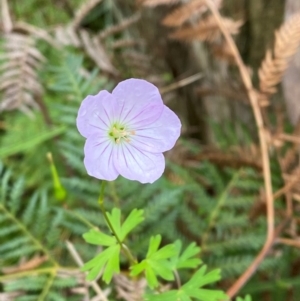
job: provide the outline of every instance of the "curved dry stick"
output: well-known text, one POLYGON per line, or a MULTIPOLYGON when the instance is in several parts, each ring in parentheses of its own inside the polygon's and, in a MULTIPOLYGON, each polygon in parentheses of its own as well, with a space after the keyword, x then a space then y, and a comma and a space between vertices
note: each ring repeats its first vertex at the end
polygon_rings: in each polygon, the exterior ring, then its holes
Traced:
POLYGON ((2 28, 5 34, 6 33, 10 33, 12 30, 13 26, 11 18, 9 11, 9 9, 8 5, 7 0, 1 0, 0 5, 1 3, 1 13, 0 11, 2 18, 2 28))
POLYGON ((224 25, 219 12, 212 0, 206 0, 207 5, 215 18, 217 23, 229 46, 235 59, 238 68, 249 98, 255 119, 256 124, 258 131, 262 159, 263 173, 266 196, 267 218, 267 237, 263 248, 248 268, 227 291, 227 295, 231 298, 236 295, 236 294, 254 273, 259 265, 265 257, 273 244, 274 240, 274 210, 270 168, 269 156, 262 114, 259 105, 257 95, 253 87, 249 73, 241 58, 240 54, 232 37, 224 25))

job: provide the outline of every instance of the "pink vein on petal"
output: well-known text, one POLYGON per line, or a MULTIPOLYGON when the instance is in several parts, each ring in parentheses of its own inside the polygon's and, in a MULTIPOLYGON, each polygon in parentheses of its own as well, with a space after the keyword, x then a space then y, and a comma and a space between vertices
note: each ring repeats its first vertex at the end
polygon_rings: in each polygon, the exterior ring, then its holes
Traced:
POLYGON ((135 158, 131 151, 130 152, 130 148, 126 146, 126 147, 128 151, 131 155, 132 157, 140 168, 142 171, 143 169, 139 163, 135 158))
MULTIPOLYGON (((145 152, 143 152, 133 145, 130 145, 143 155, 147 157, 150 161, 153 161, 151 162, 155 165, 154 161, 150 158, 147 156, 145 152)), ((138 163, 137 160, 136 162, 138 163)))
POLYGON ((148 144, 137 139, 134 139, 132 140, 147 146, 150 147, 152 146, 148 144))
POLYGON ((89 123, 89 125, 96 128, 101 130, 106 131, 106 129, 104 129, 89 123))
POLYGON ((128 164, 126 158, 123 148, 121 148, 125 162, 127 168, 128 168, 128 164))
POLYGON ((108 128, 108 126, 100 116, 96 113, 96 115, 108 128))
POLYGON ((154 140, 160 141, 162 139, 158 139, 153 137, 145 136, 137 134, 135 134, 136 137, 140 137, 154 140))
MULTIPOLYGON (((102 154, 103 156, 103 154, 106 150, 108 148, 109 144, 105 147, 105 150, 104 148, 99 156, 99 158, 102 154)), ((106 142, 107 141, 104 141, 95 145, 92 145, 95 147, 100 145, 106 142)))
POLYGON ((106 110, 105 111, 105 107, 103 107, 103 111, 104 111, 108 119, 109 122, 110 120, 109 115, 108 114, 106 110))
POLYGON ((111 149, 110 157, 109 155, 108 166, 110 163, 113 151, 113 146, 111 149))
POLYGON ((123 112, 124 106, 125 106, 125 102, 123 102, 121 110, 119 114, 119 119, 120 119, 123 112))
POLYGON ((122 122, 128 122, 126 120, 127 116, 131 113, 134 108, 134 106, 133 106, 126 115, 123 119, 122 122))

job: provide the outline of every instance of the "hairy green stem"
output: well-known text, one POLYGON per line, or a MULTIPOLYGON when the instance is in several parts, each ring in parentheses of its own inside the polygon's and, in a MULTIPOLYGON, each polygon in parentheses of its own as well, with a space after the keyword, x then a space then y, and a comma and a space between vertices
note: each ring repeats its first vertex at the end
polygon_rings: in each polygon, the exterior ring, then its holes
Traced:
POLYGON ((102 181, 101 186, 100 195, 98 201, 100 208, 105 219, 108 225, 108 226, 112 232, 121 248, 125 255, 128 259, 132 265, 136 264, 137 262, 126 245, 122 243, 122 242, 118 236, 111 222, 108 217, 107 213, 104 206, 104 192, 106 184, 106 181, 102 181))

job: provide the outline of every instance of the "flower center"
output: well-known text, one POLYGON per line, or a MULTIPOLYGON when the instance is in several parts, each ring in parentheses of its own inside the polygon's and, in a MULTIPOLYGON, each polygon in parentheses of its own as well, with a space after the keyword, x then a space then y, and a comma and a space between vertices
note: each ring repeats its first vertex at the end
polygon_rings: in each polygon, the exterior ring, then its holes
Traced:
POLYGON ((111 128, 109 132, 109 136, 118 144, 124 141, 126 142, 130 142, 130 136, 135 134, 135 131, 131 130, 132 131, 128 131, 124 126, 116 124, 114 124, 111 128))

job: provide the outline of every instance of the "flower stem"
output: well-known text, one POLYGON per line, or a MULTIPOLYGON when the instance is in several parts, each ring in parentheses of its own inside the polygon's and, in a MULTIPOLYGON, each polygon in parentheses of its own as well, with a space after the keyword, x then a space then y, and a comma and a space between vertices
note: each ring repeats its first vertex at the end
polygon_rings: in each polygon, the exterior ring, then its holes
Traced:
POLYGON ((104 202, 104 192, 106 184, 106 181, 103 180, 101 184, 100 196, 99 197, 98 202, 103 215, 108 225, 108 226, 112 232, 121 248, 125 255, 128 259, 130 261, 131 265, 133 265, 137 263, 136 259, 135 259, 126 245, 122 243, 113 226, 107 215, 107 212, 105 211, 104 202))

